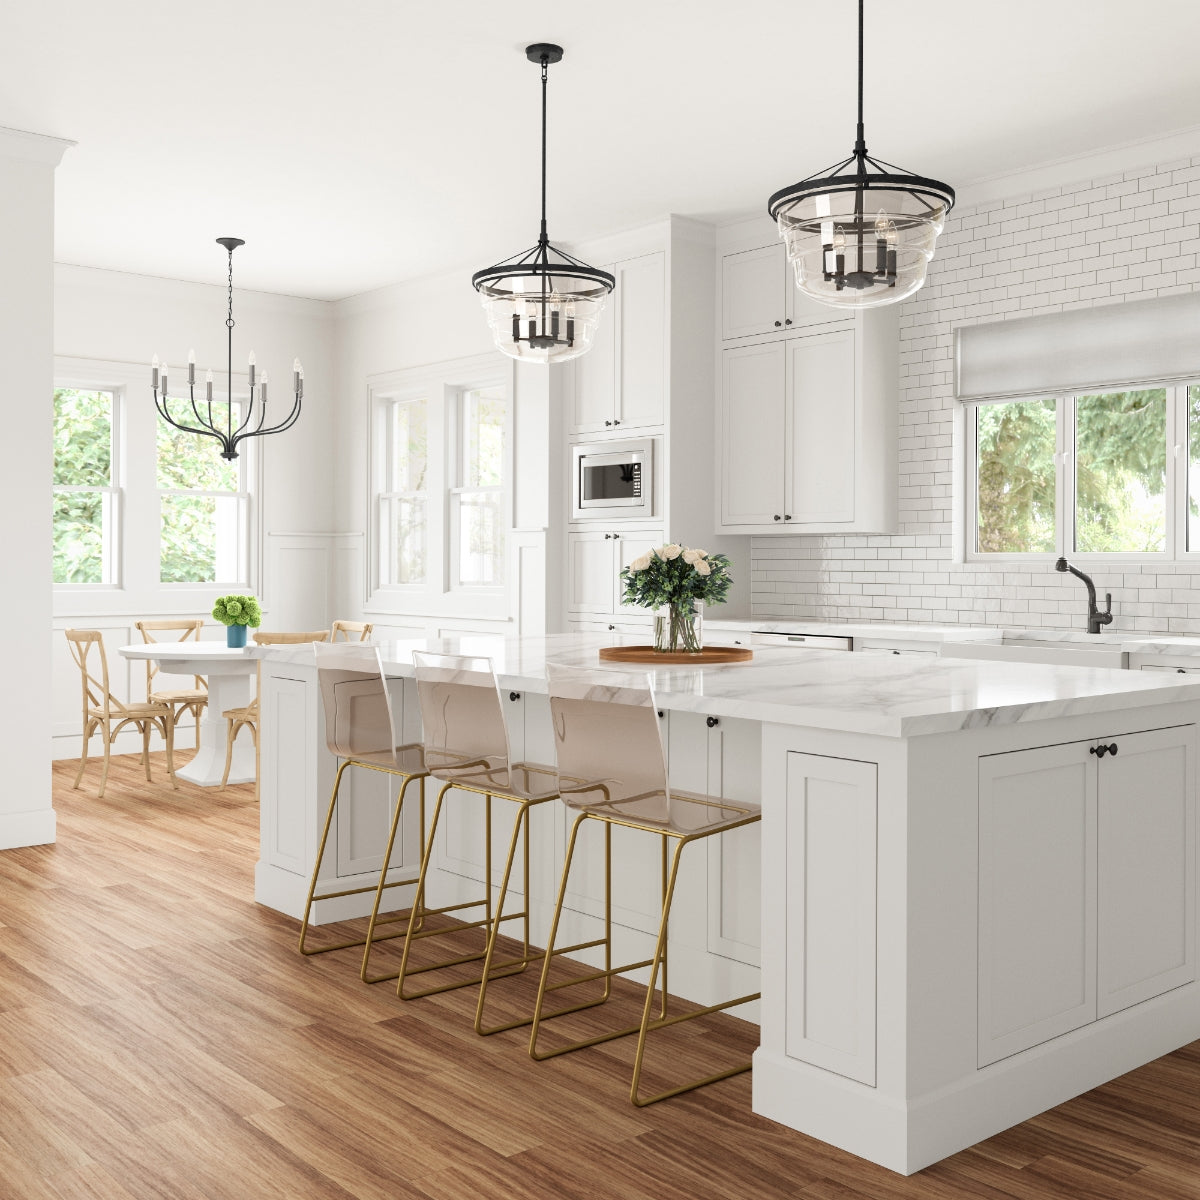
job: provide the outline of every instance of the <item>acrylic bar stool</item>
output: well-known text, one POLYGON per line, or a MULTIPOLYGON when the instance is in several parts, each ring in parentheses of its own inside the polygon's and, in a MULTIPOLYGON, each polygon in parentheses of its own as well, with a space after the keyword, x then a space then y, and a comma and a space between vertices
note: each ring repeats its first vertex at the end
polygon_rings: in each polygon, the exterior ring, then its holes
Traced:
POLYGON ((532 807, 558 798, 555 767, 512 761, 499 689, 491 660, 485 658, 414 652, 426 767, 441 784, 428 834, 397 986, 399 998, 409 1000, 479 984, 474 1029, 483 1036, 529 1024, 529 1018, 489 1027, 483 1023, 489 981, 523 972, 528 964, 540 960, 541 952, 531 953, 529 937, 529 814, 532 807), (482 898, 437 908, 425 908, 427 875, 445 800, 451 789, 484 797, 485 890, 482 898), (410 965, 410 951, 419 939, 457 934, 466 929, 480 929, 486 938, 485 950, 415 967, 410 965), (502 799, 516 804, 509 845, 494 906, 491 836, 493 799, 502 799), (481 961, 481 974, 411 992, 405 985, 410 977, 481 961), (518 957, 495 961, 497 939, 503 923, 522 921, 523 951, 518 957), (504 912, 519 842, 523 844, 523 906, 521 912, 504 912), (483 917, 446 928, 430 928, 424 924, 427 917, 483 908, 483 917))
POLYGON ((760 820, 759 807, 670 788, 651 677, 644 672, 586 669, 547 663, 547 669, 562 800, 575 814, 542 969, 529 1047, 530 1056, 539 1061, 637 1033, 638 1037, 630 1095, 633 1104, 641 1107, 750 1070, 750 1061, 643 1098, 639 1092, 648 1034, 661 1029, 758 999, 759 992, 684 1013, 668 1014, 667 974, 669 916, 683 850, 692 843, 760 820), (618 967, 612 966, 612 826, 641 831, 661 839, 662 907, 655 949, 652 958, 618 967), (604 827, 605 889, 603 937, 572 946, 555 948, 571 867, 581 830, 590 820, 604 827), (650 970, 641 1023, 546 1050, 538 1045, 542 1022, 602 1004, 610 997, 613 976, 648 966, 650 970), (604 966, 553 984, 548 983, 554 957, 596 947, 604 948, 604 966), (547 993, 603 979, 601 997, 548 1012, 545 1008, 547 993), (660 970, 662 981, 657 1017, 652 1014, 660 970))
POLYGON ((406 919, 402 916, 379 918, 379 909, 386 888, 413 883, 412 879, 388 881, 387 876, 407 789, 414 779, 419 782, 420 829, 424 830, 425 804, 424 782, 427 775, 420 744, 397 745, 391 701, 378 648, 368 643, 313 644, 325 719, 327 748, 340 760, 306 899, 299 940, 300 953, 310 955, 359 946, 364 947, 360 976, 364 982, 373 983, 396 978, 396 974, 369 976, 369 961, 373 944, 406 935, 407 928, 376 937, 377 926, 406 919), (400 777, 402 782, 393 813, 377 885, 316 894, 318 879, 337 806, 343 774, 350 766, 400 777), (310 949, 306 944, 313 901, 362 894, 374 890, 374 899, 366 936, 310 949))

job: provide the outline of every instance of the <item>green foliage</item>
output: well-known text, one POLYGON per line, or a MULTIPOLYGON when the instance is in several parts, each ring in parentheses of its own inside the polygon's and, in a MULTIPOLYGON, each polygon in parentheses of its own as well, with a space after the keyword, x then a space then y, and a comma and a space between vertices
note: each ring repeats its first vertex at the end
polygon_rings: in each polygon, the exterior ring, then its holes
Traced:
POLYGON ((733 579, 729 576, 729 559, 725 556, 687 548, 675 543, 670 543, 641 555, 621 571, 620 577, 624 587, 622 603, 650 608, 681 604, 701 600, 708 604, 723 603, 733 579))
MULTIPOLYGON (((54 462, 53 481, 56 488, 102 489, 111 485, 112 459, 112 396, 110 392, 56 389, 54 393, 54 462)), ((104 582, 104 523, 105 494, 101 491, 55 491, 53 498, 53 582, 62 583, 98 584, 104 582)))
POLYGON ((212 616, 226 626, 237 625, 257 627, 261 624, 262 615, 260 605, 255 597, 246 595, 228 595, 217 599, 212 610, 212 616))
MULTIPOLYGON (((1089 552, 1132 552, 1161 550, 1165 544, 1166 396, 1162 388, 1076 397, 1074 435, 1076 494, 1074 498, 1075 540, 1067 547, 1089 552)), ((976 410, 978 455, 978 550, 992 553, 1053 552, 1055 545, 1056 467, 1056 401, 1042 400, 985 405, 976 410)))

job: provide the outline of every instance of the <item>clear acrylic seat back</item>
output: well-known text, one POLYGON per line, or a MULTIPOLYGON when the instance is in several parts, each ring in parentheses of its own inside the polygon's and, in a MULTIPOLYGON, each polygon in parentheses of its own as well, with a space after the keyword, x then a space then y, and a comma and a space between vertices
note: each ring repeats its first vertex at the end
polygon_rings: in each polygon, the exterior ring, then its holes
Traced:
POLYGON ((313 643, 326 726, 326 742, 330 753, 342 758, 355 758, 388 756, 395 762, 396 737, 392 707, 378 648, 374 644, 340 642, 335 644, 313 643))

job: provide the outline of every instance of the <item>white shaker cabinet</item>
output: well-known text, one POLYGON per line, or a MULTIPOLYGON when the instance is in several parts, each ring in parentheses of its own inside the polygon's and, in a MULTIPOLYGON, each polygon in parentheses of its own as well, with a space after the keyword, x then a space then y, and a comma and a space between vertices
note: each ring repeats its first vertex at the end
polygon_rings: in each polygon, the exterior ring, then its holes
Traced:
POLYGON ((589 530, 567 533, 567 565, 568 581, 567 606, 569 614, 591 614, 599 616, 644 616, 648 610, 620 604, 623 589, 619 572, 633 560, 651 548, 663 544, 664 535, 661 527, 614 530, 589 530))
POLYGON ((1194 980, 1195 832, 1194 726, 1184 726, 984 757, 980 761, 979 840, 979 1066, 984 1066, 1194 980))
POLYGON ((782 240, 771 244, 723 254, 720 259, 720 320, 722 341, 727 341, 837 322, 845 318, 844 312, 812 300, 797 289, 782 240))
POLYGON ((569 433, 575 435, 618 429, 640 429, 664 424, 666 392, 666 330, 667 308, 665 254, 660 251, 608 265, 618 283, 599 324, 591 351, 574 361, 574 399, 570 410, 569 433))
POLYGON ((858 314, 856 320, 777 339, 723 348, 718 428, 719 532, 885 533, 896 529, 896 347, 894 318, 864 320, 869 314, 858 314))

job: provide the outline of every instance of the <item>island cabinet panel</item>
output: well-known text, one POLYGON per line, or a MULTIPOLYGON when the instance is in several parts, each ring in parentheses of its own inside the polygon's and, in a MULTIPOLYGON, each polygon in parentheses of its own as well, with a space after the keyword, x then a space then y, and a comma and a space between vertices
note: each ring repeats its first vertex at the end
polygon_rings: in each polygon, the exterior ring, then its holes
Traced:
POLYGON ((877 764, 794 752, 788 754, 786 793, 786 859, 789 868, 785 897, 785 1055, 874 1087, 876 1082, 877 826, 877 764))
POLYGON ((979 832, 979 1066, 987 1065, 1096 1019, 1095 931, 1096 773, 1087 742, 985 757, 980 764, 979 832))
POLYGON ((1111 740, 1119 749, 1098 764, 1098 1014, 1101 1018, 1195 979, 1195 771, 1193 726, 1122 736, 1111 740))
POLYGON ((979 839, 979 1066, 984 1066, 1195 980, 1195 726, 1188 725, 989 756, 980 760, 979 839))
POLYGON ((272 867, 307 875, 316 853, 311 821, 303 823, 294 820, 297 796, 303 798, 304 812, 316 813, 320 803, 316 773, 312 768, 322 730, 318 729, 309 681, 275 676, 264 678, 261 686, 259 748, 264 761, 260 765, 260 814, 264 860, 272 867))

